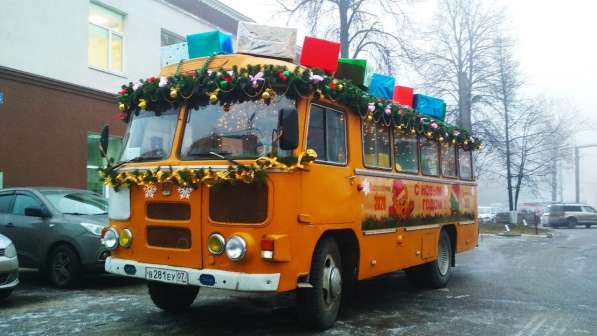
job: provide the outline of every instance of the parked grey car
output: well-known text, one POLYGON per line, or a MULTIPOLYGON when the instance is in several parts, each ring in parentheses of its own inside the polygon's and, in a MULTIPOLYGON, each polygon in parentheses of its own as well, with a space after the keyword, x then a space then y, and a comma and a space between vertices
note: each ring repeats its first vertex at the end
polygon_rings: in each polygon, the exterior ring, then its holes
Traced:
POLYGON ((556 227, 564 226, 572 229, 578 225, 583 225, 587 228, 589 228, 593 225, 597 225, 597 212, 593 207, 583 204, 567 203, 565 204, 553 204, 549 206, 543 218, 543 225, 558 228, 556 227))
POLYGON ((102 230, 107 224, 107 201, 99 194, 85 190, 58 188, 12 188, 0 190, 0 233, 10 238, 16 247, 19 262, 22 267, 38 268, 47 274, 51 282, 58 287, 63 288, 77 286, 84 271, 103 271, 105 259, 110 254, 101 243, 100 235, 102 230))
POLYGON ((10 295, 14 288, 18 285, 19 281, 18 273, 19 267, 16 250, 14 245, 10 239, 0 234, 0 300, 4 299, 10 295))

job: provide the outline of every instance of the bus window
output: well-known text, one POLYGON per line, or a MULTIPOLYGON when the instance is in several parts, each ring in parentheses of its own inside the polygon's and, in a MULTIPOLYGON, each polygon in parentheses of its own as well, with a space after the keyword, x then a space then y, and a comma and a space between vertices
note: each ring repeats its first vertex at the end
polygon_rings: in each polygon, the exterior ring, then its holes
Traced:
POLYGON ((472 164, 471 151, 459 150, 458 153, 459 159, 458 157, 459 163, 459 175, 461 179, 470 180, 474 179, 473 178, 472 171, 472 164))
POLYGON ((442 175, 446 177, 456 177, 456 154, 455 147, 451 144, 445 143, 441 145, 441 151, 442 175))
POLYGON ((395 166, 397 171, 399 172, 418 173, 418 166, 417 143, 417 138, 413 136, 405 135, 398 131, 394 129, 394 150, 395 166))
POLYGON ((363 122, 363 134, 364 160, 365 166, 369 167, 384 168, 391 169, 390 160, 390 143, 388 127, 381 124, 370 122, 363 122))
POLYGON ((420 140, 420 152, 422 172, 424 175, 435 176, 439 176, 439 144, 433 140, 421 137, 420 140))
POLYGON ((307 148, 314 149, 317 153, 319 161, 344 164, 347 162, 346 131, 346 120, 343 112, 317 105, 311 105, 307 144, 307 148))

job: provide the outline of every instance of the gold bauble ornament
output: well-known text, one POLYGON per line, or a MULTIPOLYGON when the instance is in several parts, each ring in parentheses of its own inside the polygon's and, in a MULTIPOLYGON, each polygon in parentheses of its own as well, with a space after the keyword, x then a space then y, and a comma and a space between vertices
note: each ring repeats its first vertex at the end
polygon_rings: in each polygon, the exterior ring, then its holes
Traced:
POLYGON ((267 91, 266 91, 262 93, 261 98, 265 100, 267 100, 271 99, 271 96, 269 92, 267 91))
POLYGON ((145 108, 146 110, 147 104, 147 103, 145 99, 140 99, 138 105, 139 108, 144 110, 145 108))
POLYGON ((126 105, 123 103, 119 103, 118 107, 121 112, 124 112, 126 109, 126 105))
POLYGON ((177 89, 175 88, 171 88, 170 90, 169 97, 173 99, 177 97, 178 93, 177 89))
POLYGON ((218 96, 215 94, 211 94, 209 98, 211 104, 216 104, 218 100, 218 96))
POLYGON ((369 122, 373 120, 373 115, 370 113, 368 113, 366 118, 369 122))
POLYGON ((339 84, 337 85, 336 86, 336 90, 339 92, 343 91, 344 87, 343 84, 339 84))
POLYGON ((410 134, 415 134, 416 132, 417 131, 413 128, 413 130, 412 128, 410 132, 412 133, 410 134))

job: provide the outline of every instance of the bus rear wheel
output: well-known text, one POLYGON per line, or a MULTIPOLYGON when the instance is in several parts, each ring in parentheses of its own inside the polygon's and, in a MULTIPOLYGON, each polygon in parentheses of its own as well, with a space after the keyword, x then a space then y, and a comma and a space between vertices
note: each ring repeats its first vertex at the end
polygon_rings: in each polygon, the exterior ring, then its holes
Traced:
POLYGON ((450 263, 453 257, 453 250, 451 240, 446 230, 441 230, 438 245, 438 256, 436 260, 432 262, 418 266, 412 267, 405 270, 409 280, 414 286, 425 288, 442 288, 446 286, 451 276, 452 270, 450 263))
POLYGON ((310 275, 310 282, 313 288, 300 288, 297 292, 297 302, 301 318, 310 326, 315 329, 324 330, 332 327, 336 320, 340 307, 342 295, 342 264, 339 249, 334 239, 328 237, 319 242, 313 256, 310 275))
POLYGON ((170 284, 160 282, 150 281, 148 284, 148 290, 151 298, 154 304, 161 309, 168 312, 178 312, 187 309, 194 301, 198 294, 199 288, 200 287, 170 284))

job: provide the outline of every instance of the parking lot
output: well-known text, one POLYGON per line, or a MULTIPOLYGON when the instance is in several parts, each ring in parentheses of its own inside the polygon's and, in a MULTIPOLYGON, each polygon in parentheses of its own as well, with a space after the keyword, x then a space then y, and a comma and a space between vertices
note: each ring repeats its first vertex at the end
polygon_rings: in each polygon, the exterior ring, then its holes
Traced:
MULTIPOLYGON (((482 236, 480 247, 474 251, 459 256, 452 281, 446 289, 423 291, 411 287, 402 272, 366 281, 360 283, 352 300, 345 306, 335 327, 323 333, 327 335, 351 334, 355 335, 567 335, 593 335, 597 333, 595 300, 597 267, 593 261, 597 256, 597 228, 571 230, 556 230, 553 238, 482 236)), ((88 277, 85 287, 75 290, 60 290, 52 288, 35 270, 21 271, 21 285, 0 308, 0 335, 62 335, 79 334, 176 335, 209 334, 226 335, 311 334, 294 319, 299 313, 293 306, 293 294, 265 295, 202 289, 191 310, 178 314, 167 314, 154 307, 148 296, 144 282, 107 275, 88 277)))

